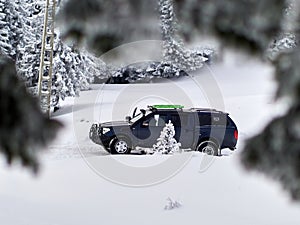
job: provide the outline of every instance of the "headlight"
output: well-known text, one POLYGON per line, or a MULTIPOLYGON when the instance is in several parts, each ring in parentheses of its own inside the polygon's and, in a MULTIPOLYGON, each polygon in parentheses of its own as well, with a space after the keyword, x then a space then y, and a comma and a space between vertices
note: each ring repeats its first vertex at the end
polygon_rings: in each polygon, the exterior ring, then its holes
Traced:
POLYGON ((102 128, 102 130, 103 134, 104 134, 110 131, 110 128, 102 128))

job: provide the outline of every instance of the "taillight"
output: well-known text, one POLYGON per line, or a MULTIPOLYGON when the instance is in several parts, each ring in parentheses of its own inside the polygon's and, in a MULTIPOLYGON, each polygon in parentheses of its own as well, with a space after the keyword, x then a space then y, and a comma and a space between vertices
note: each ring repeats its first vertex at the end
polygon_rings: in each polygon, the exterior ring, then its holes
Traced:
POLYGON ((234 132, 234 137, 237 141, 238 137, 238 131, 236 129, 234 132))

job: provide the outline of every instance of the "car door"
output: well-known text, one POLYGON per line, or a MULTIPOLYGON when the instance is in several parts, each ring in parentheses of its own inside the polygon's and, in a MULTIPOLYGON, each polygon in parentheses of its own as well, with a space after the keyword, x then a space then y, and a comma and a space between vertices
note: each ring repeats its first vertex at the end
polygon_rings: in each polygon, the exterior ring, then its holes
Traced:
POLYGON ((174 113, 170 115, 170 119, 174 126, 175 132, 175 139, 179 142, 181 143, 181 147, 184 148, 188 148, 192 147, 194 139, 194 130, 195 132, 194 123, 194 118, 192 113, 178 112, 180 113, 174 113))
POLYGON ((218 142, 217 144, 222 145, 222 143, 224 139, 226 128, 226 114, 224 114, 207 112, 205 113, 199 113, 200 134, 200 135, 202 139, 207 138, 211 138, 218 142))
POLYGON ((139 145, 142 146, 147 147, 151 147, 156 143, 158 138, 166 123, 168 117, 167 114, 153 113, 151 113, 151 114, 142 118, 139 124, 138 125, 137 137, 139 140, 139 145))

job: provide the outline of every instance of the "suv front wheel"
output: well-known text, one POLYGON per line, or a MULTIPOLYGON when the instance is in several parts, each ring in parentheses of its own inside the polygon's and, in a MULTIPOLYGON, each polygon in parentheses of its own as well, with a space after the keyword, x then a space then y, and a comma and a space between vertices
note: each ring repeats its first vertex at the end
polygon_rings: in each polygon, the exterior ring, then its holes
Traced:
POLYGON ((110 144, 110 149, 112 154, 129 154, 131 150, 130 146, 130 142, 127 138, 121 137, 116 137, 110 144))
POLYGON ((217 144, 215 142, 207 140, 202 142, 198 145, 197 150, 198 151, 205 153, 209 155, 219 156, 220 155, 219 152, 219 148, 217 144))

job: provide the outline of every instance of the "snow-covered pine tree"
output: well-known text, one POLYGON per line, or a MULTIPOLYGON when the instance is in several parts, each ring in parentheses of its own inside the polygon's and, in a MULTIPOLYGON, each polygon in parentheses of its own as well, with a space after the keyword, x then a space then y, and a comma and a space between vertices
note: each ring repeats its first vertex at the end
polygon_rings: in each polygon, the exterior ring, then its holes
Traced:
MULTIPOLYGON (((64 99, 68 96, 75 96, 79 93, 79 89, 78 82, 74 68, 77 67, 77 62, 74 58, 74 54, 71 49, 71 48, 67 46, 63 46, 63 45, 59 39, 55 38, 53 70, 53 76, 52 97, 52 104, 55 108, 55 106, 59 106, 59 102, 64 99)), ((80 73, 80 70, 77 72, 80 73)))
POLYGON ((168 63, 148 62, 141 62, 143 63, 138 63, 132 64, 128 66, 120 68, 114 71, 113 70, 112 77, 106 82, 109 83, 131 83, 140 81, 143 82, 148 82, 152 79, 157 78, 171 78, 176 77, 183 76, 187 75, 187 73, 176 66, 176 65, 168 63))
POLYGON ((38 80, 40 60, 41 46, 42 35, 43 23, 43 4, 40 2, 36 3, 36 1, 30 0, 23 1, 18 1, 15 6, 16 12, 18 12, 20 19, 22 23, 22 30, 21 37, 19 43, 17 47, 17 57, 16 61, 17 69, 19 75, 25 82, 27 87, 33 87, 37 85, 38 80))
POLYGON ((274 39, 270 46, 270 47, 267 52, 268 56, 271 60, 274 60, 280 53, 289 51, 296 47, 297 45, 296 37, 295 34, 291 33, 285 33, 278 36, 278 37, 274 39))
MULTIPOLYGON (((19 10, 22 14, 21 18, 24 25, 24 34, 19 46, 19 55, 17 63, 19 75, 25 79, 28 87, 36 87, 38 80, 41 50, 42 37, 44 18, 45 2, 41 2, 37 3, 33 0, 28 0, 19 5, 19 10)), ((52 96, 52 106, 57 106, 60 100, 64 100, 66 96, 75 96, 74 88, 78 86, 75 78, 74 71, 70 69, 73 62, 74 55, 72 52, 70 47, 64 45, 60 40, 57 32, 55 32, 54 45, 53 83, 52 96), (72 84, 74 79, 74 85, 72 84)), ((75 66, 75 62, 73 66, 75 66)))
POLYGON ((294 23, 294 17, 296 13, 297 10, 294 3, 289 1, 289 5, 288 3, 284 12, 284 19, 282 23, 282 29, 278 35, 272 41, 268 50, 267 51, 267 55, 270 60, 274 61, 278 55, 279 56, 282 53, 291 51, 292 49, 296 48, 297 44, 298 44, 297 41, 295 33, 293 29, 294 23))
POLYGON ((15 6, 17 3, 13 1, 5 0, 0 0, 0 51, 14 60, 16 60, 17 50, 17 46, 19 42, 20 38, 20 34, 22 31, 21 22, 15 10, 15 6))
POLYGON ((153 151, 154 153, 165 154, 170 154, 181 151, 180 150, 180 148, 181 144, 179 142, 178 144, 175 138, 174 139, 175 133, 175 131, 174 126, 170 120, 165 126, 161 132, 160 136, 157 140, 157 143, 153 145, 153 151))
POLYGON ((52 106, 58 106, 60 100, 64 100, 68 96, 78 96, 81 90, 88 90, 90 85, 93 81, 95 76, 98 77, 107 77, 107 68, 104 62, 85 50, 80 50, 69 46, 65 44, 58 38, 55 39, 54 54, 54 60, 53 69, 54 75, 52 93, 52 106))
POLYGON ((210 61, 212 56, 215 52, 211 49, 200 49, 202 48, 192 50, 185 48, 182 39, 178 36, 177 23, 173 7, 173 0, 159 0, 160 25, 163 43, 163 51, 164 61, 175 65, 181 69, 188 72, 198 69, 202 67, 204 62, 210 61))
MULTIPOLYGON (((101 66, 105 65, 102 61, 85 51, 81 51, 64 44, 60 39, 58 30, 55 31, 54 46, 53 84, 52 93, 52 107, 58 106, 60 101, 65 99, 68 96, 75 96, 79 94, 80 90, 86 90, 96 74, 104 76, 106 75, 101 68, 101 66)), ((16 0, 14 5, 10 7, 15 12, 11 15, 17 15, 21 25, 19 38, 16 46, 12 45, 11 49, 16 52, 15 57, 18 74, 25 82, 27 87, 36 90, 38 80, 41 48, 42 34, 44 18, 45 2, 37 2, 33 0, 20 1, 16 0)), ((14 32, 7 32, 8 40, 14 40, 11 36, 14 32)), ((3 4, 8 6, 11 4, 3 4)))

